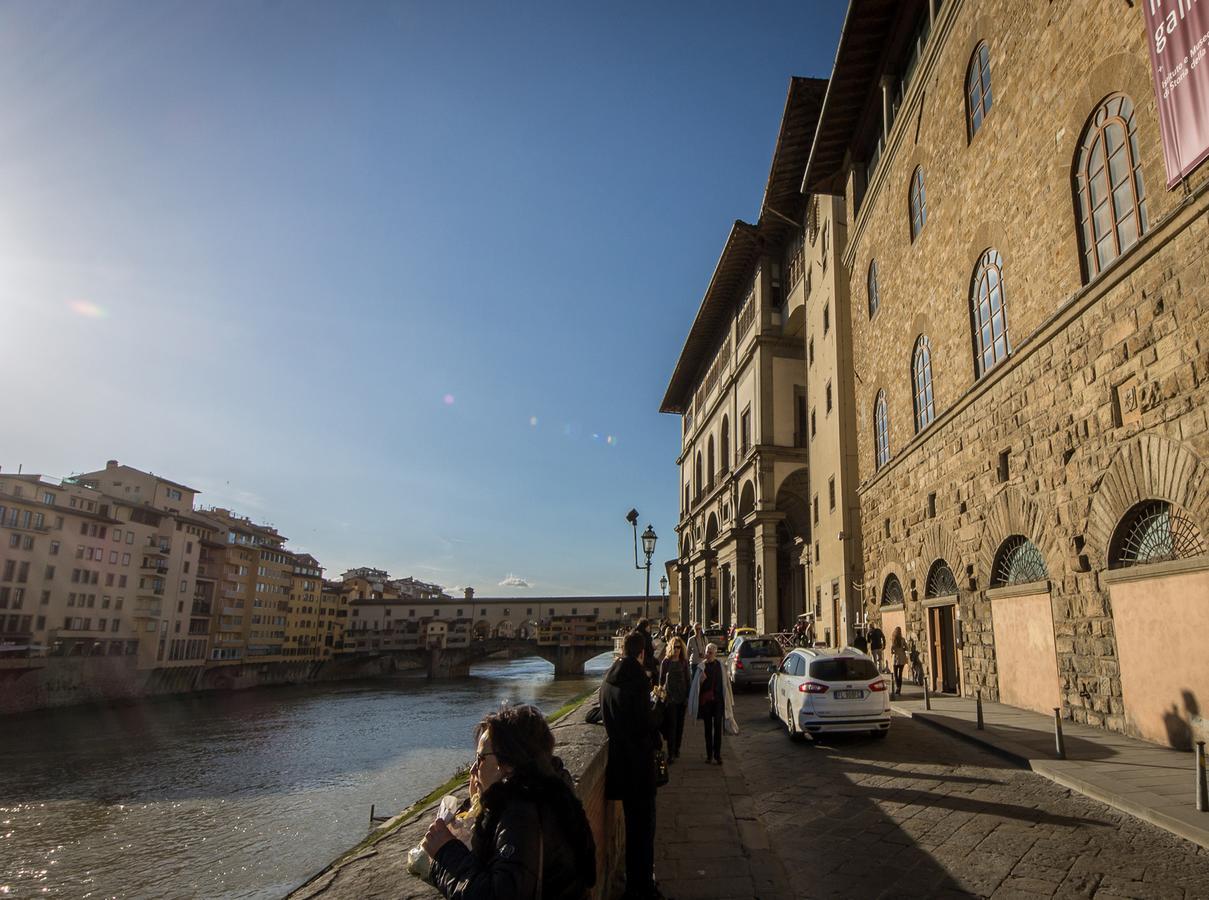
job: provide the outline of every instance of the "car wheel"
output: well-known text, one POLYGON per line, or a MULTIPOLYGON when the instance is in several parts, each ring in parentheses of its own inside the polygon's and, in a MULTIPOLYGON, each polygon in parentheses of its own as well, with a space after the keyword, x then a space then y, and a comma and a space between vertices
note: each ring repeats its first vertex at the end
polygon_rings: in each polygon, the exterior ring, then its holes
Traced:
POLYGON ((788 735, 792 741, 801 741, 804 737, 797 729, 794 723, 794 718, 791 703, 787 700, 786 711, 786 722, 788 735))

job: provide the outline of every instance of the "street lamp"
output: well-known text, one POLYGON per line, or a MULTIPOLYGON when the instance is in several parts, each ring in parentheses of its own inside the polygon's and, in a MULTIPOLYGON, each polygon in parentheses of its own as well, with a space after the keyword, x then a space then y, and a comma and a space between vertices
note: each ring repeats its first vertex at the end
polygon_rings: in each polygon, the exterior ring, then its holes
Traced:
POLYGON ((664 575, 659 579, 659 584, 661 591, 661 608, 664 616, 670 616, 666 602, 668 584, 669 584, 667 577, 664 575))
POLYGON ((657 540, 657 535, 649 523, 647 527, 641 536, 643 550, 645 557, 645 564, 640 564, 638 560, 638 541, 637 522, 640 515, 636 509, 631 509, 625 519, 632 525, 634 534, 635 567, 639 570, 646 569, 646 586, 644 608, 644 617, 649 618, 649 601, 651 561, 657 540))

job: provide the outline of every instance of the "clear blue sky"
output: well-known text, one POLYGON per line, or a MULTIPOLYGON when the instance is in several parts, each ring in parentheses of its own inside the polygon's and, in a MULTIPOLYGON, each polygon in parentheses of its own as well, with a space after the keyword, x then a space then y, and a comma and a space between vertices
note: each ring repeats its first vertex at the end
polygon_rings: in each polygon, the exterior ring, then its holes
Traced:
POLYGON ((840 2, 710 3, 31 2, 0 6, 0 377, 4 386, 0 465, 59 476, 101 467, 109 457, 198 487, 206 505, 225 505, 275 526, 334 573, 366 564, 487 594, 642 593, 625 512, 634 505, 661 536, 656 562, 676 555, 678 418, 658 414, 659 402, 732 220, 756 218, 790 75, 828 75, 846 4, 840 2), (529 588, 499 586, 509 573, 529 588))

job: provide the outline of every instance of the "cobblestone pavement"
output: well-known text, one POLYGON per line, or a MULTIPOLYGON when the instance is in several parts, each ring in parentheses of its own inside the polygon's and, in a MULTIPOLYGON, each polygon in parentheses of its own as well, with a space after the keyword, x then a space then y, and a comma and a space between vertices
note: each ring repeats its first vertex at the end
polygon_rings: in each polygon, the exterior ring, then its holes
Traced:
POLYGON ((754 693, 735 697, 742 734, 724 740, 724 767, 706 766, 699 722, 686 734, 682 760, 672 768, 672 782, 660 792, 656 874, 667 897, 938 897, 1209 898, 1209 852, 1153 826, 1077 794, 926 725, 897 717, 886 741, 859 736, 835 736, 815 742, 790 740, 781 724, 768 719, 766 698, 754 693))

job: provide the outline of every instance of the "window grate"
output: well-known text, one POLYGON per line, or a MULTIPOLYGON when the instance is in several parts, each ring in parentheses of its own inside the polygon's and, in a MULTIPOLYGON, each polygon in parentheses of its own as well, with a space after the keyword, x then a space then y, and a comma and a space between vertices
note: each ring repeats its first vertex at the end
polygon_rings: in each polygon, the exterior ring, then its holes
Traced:
POLYGON ((926 584, 925 597, 936 597, 953 595, 958 593, 958 587, 954 576, 948 564, 943 560, 937 560, 932 566, 929 572, 926 584))
POLYGON ((1048 579, 1048 573, 1043 557, 1038 547, 1024 536, 1016 535, 1007 539, 998 551, 992 570, 991 587, 1000 587, 1008 585, 1026 583, 1048 579))
POLYGON ((1205 554, 1209 551, 1197 526, 1168 502, 1159 500, 1149 500, 1135 506, 1119 524, 1110 545, 1109 568, 1122 568, 1131 566, 1192 557, 1205 554))

